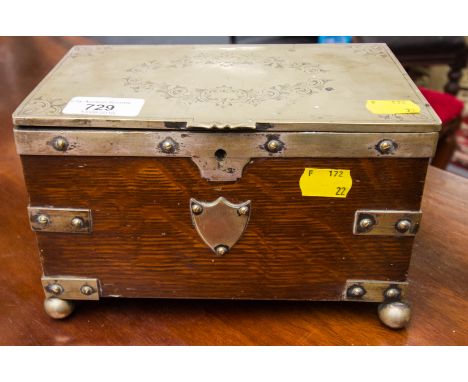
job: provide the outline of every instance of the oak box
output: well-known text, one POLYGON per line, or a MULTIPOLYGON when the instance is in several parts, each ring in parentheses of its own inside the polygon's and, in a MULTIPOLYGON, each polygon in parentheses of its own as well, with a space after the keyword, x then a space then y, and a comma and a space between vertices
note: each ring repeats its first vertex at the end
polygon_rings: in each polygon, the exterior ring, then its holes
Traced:
POLYGON ((422 217, 420 207, 427 167, 435 149, 441 122, 385 44, 351 44, 341 45, 135 46, 80 46, 74 47, 18 108, 13 115, 16 141, 30 198, 29 215, 32 229, 36 232, 44 275, 41 282, 46 295, 45 309, 52 317, 63 318, 72 311, 72 300, 95 300, 110 297, 335 300, 380 302, 379 315, 388 327, 402 327, 409 320, 410 310, 405 298, 412 245, 422 217))

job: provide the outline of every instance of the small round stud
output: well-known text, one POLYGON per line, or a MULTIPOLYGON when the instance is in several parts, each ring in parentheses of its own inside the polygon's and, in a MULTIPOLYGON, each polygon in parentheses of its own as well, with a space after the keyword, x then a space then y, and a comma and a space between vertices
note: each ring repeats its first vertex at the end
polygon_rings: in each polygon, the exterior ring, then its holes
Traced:
POLYGON ((359 221, 359 226, 363 231, 367 231, 371 230, 374 225, 374 221, 372 219, 368 218, 364 218, 359 221))
POLYGON ((96 292, 95 291, 91 286, 87 285, 84 285, 80 288, 80 292, 84 295, 89 296, 96 292))
POLYGON ((166 138, 165 140, 160 143, 160 147, 163 152, 166 153, 174 153, 174 152, 176 148, 176 143, 173 139, 169 138, 166 138))
POLYGON ((75 229, 79 229, 84 227, 84 220, 80 217, 75 217, 71 220, 71 224, 75 229))
POLYGON ((56 283, 55 284, 51 284, 46 287, 47 291, 52 294, 56 296, 57 296, 63 293, 64 289, 60 284, 56 283))
POLYGON ((392 153, 395 149, 395 144, 393 141, 389 140, 382 140, 378 145, 377 147, 379 152, 383 154, 388 154, 392 153))
POLYGON ((384 295, 385 298, 388 299, 396 299, 400 298, 401 294, 401 290, 395 287, 389 287, 389 288, 385 290, 384 295))
POLYGON ((347 289, 347 295, 352 298, 359 298, 363 297, 366 293, 366 291, 362 286, 358 285, 354 285, 347 289))
POLYGON ((225 255, 228 251, 228 247, 224 245, 218 245, 215 249, 215 251, 217 256, 221 256, 225 255))
POLYGON ((280 141, 276 139, 270 139, 266 144, 266 148, 269 152, 274 153, 281 151, 283 147, 283 143, 280 141))
POLYGON ((60 151, 66 151, 69 145, 67 140, 63 137, 57 137, 53 139, 53 146, 55 150, 60 151))
POLYGON ((57 319, 63 319, 67 317, 72 313, 74 309, 74 305, 73 301, 65 300, 55 297, 45 298, 44 305, 44 309, 47 314, 52 318, 57 319))
POLYGON ((50 220, 48 216, 44 214, 41 214, 36 217, 37 224, 38 223, 43 226, 45 226, 49 224, 50 220))
POLYGON ((247 206, 243 206, 238 209, 238 214, 241 215, 247 215, 249 211, 249 207, 247 206))
POLYGON ((411 318, 411 310, 410 306, 406 303, 395 301, 397 302, 384 303, 379 305, 378 310, 378 315, 381 321, 387 326, 393 329, 399 329, 405 327, 409 322, 411 318))
POLYGON ((401 233, 405 233, 408 232, 411 227, 411 221, 407 219, 402 219, 397 222, 395 226, 396 230, 401 233))
POLYGON ((203 208, 200 204, 196 203, 194 203, 191 208, 193 213, 197 215, 201 214, 203 212, 203 208))

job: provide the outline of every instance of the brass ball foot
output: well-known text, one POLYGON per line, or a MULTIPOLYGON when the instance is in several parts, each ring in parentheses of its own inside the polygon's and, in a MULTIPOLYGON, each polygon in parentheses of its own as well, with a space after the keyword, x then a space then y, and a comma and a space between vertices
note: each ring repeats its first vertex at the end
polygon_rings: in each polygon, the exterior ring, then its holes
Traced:
POLYGON ((63 300, 59 298, 55 297, 49 297, 44 300, 44 307, 45 311, 51 318, 58 319, 63 319, 69 316, 73 312, 75 305, 73 301, 67 300, 63 300))
POLYGON ((397 301, 380 304, 378 308, 378 315, 382 323, 389 327, 393 329, 400 329, 405 327, 409 322, 411 318, 411 308, 409 304, 403 302, 397 301))

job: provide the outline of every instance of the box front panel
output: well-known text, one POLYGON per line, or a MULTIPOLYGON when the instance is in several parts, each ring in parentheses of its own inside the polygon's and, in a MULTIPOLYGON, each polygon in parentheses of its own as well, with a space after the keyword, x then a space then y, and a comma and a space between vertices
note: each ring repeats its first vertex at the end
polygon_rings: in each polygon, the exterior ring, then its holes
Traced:
POLYGON ((353 230, 355 212, 362 209, 383 210, 419 210, 428 160, 423 158, 308 159, 304 158, 256 159, 246 166, 241 179, 235 182, 212 182, 201 178, 198 167, 188 158, 82 157, 27 156, 22 157, 31 206, 91 209, 93 224, 92 233, 37 232, 45 275, 81 276, 99 279, 102 296, 190 298, 300 299, 339 300, 347 279, 405 281, 414 237, 403 236, 354 235, 353 230), (227 254, 218 258, 201 238, 193 226, 189 199, 211 202, 222 196, 234 204, 251 200, 250 220, 242 236, 227 254), (305 168, 350 169, 353 185, 346 198, 312 197, 302 196, 299 181, 305 168))

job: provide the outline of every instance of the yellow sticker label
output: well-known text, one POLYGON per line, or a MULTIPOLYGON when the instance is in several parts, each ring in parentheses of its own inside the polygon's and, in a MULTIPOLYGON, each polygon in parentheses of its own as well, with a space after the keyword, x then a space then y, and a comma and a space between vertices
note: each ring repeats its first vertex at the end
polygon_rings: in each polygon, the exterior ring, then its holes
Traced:
POLYGON ((352 178, 349 170, 341 169, 329 169, 309 168, 305 168, 304 172, 301 177, 299 183, 303 197, 304 196, 328 197, 341 198, 346 198, 352 186, 352 178))
POLYGON ((366 104, 366 108, 371 112, 375 114, 416 114, 420 113, 420 107, 416 104, 410 100, 368 100, 366 104))

